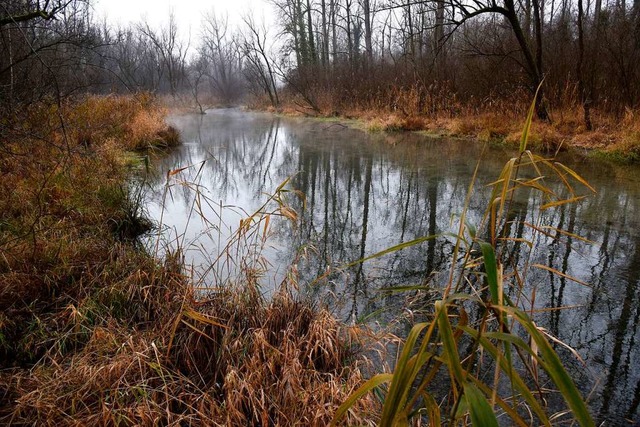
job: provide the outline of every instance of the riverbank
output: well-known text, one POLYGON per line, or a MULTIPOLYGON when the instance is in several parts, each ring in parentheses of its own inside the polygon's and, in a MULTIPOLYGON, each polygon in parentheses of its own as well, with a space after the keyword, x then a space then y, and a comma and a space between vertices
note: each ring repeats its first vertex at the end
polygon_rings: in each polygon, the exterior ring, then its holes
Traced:
MULTIPOLYGON (((505 103, 482 109, 461 106, 445 111, 440 111, 429 114, 418 113, 410 106, 393 110, 381 109, 337 109, 328 104, 317 109, 305 108, 303 102, 294 96, 282 96, 281 107, 276 110, 263 100, 254 100, 250 108, 275 112, 290 116, 299 116, 352 121, 352 125, 370 132, 397 132, 408 131, 423 132, 435 136, 460 137, 517 148, 521 139, 523 122, 526 117, 530 101, 505 103)), ((592 131, 585 128, 581 106, 551 109, 551 123, 534 119, 529 137, 529 147, 534 150, 550 153, 567 150, 579 150, 593 156, 623 163, 635 163, 640 161, 640 111, 626 110, 620 117, 592 109, 592 131)))
MULTIPOLYGON (((262 298, 254 273, 247 270, 238 285, 206 296, 195 296, 179 250, 157 257, 141 246, 137 237, 154 226, 146 218, 139 190, 129 180, 136 169, 149 167, 146 151, 164 149, 179 143, 177 131, 164 123, 165 110, 152 97, 143 94, 132 97, 90 97, 60 104, 52 100, 17 108, 5 116, 0 135, 0 253, 0 424, 91 425, 220 424, 233 425, 327 425, 337 408, 362 381, 362 365, 355 357, 360 335, 338 322, 327 312, 295 299, 285 285, 270 301, 262 298)), ((349 423, 361 424, 371 422, 373 400, 367 400, 351 413, 349 423)))

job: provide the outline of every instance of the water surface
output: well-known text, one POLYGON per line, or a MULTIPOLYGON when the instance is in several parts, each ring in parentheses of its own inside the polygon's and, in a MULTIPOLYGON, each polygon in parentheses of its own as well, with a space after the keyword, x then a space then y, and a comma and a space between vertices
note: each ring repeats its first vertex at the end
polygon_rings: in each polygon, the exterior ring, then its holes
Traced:
MULTIPOLYGON (((185 144, 153 164, 158 174, 147 197, 150 215, 164 224, 164 238, 179 243, 186 251, 187 260, 203 271, 217 258, 242 218, 260 207, 282 182, 291 177, 290 186, 303 192, 306 198, 288 197, 300 217, 299 225, 273 217, 272 233, 256 260, 265 272, 261 281, 266 293, 281 282, 295 259, 301 291, 330 306, 344 321, 384 321, 405 310, 406 295, 379 291, 394 286, 420 284, 440 285, 453 253, 453 238, 442 237, 341 271, 334 268, 419 237, 454 231, 475 169, 482 154, 468 216, 469 223, 479 224, 490 192, 486 185, 495 180, 511 152, 499 149, 483 149, 482 144, 467 141, 435 139, 415 134, 370 134, 333 122, 277 117, 267 114, 230 109, 209 111, 206 115, 174 116, 170 120, 180 131, 185 144), (167 172, 192 166, 170 177, 170 187, 166 186, 167 172), (322 274, 325 279, 306 287, 322 274)), ((640 400, 639 302, 640 264, 640 235, 639 228, 640 176, 638 169, 613 167, 605 163, 568 158, 562 161, 579 170, 598 191, 578 204, 570 204, 546 211, 545 224, 568 231, 565 236, 549 228, 548 235, 539 234, 535 241, 539 249, 531 260, 514 244, 511 254, 514 263, 540 263, 585 282, 586 286, 536 268, 528 275, 527 295, 535 295, 534 307, 547 310, 535 316, 536 323, 579 352, 585 366, 560 345, 556 347, 585 395, 593 391, 589 400, 595 417, 609 425, 625 425, 625 420, 637 419, 640 400), (572 236, 579 235, 595 243, 589 244, 572 236)), ((529 238, 532 230, 522 225, 541 204, 533 192, 517 196, 510 218, 515 224, 509 232, 514 237, 529 238)), ((576 191, 586 195, 590 192, 576 185, 576 191)), ((218 280, 220 275, 205 280, 218 280)))

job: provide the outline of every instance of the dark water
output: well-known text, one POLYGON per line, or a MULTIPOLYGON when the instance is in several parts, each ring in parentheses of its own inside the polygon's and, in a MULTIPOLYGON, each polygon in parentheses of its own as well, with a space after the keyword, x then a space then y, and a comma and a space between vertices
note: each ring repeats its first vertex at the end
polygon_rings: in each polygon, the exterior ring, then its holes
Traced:
MULTIPOLYGON (((165 225, 164 238, 185 247, 187 259, 201 271, 213 263, 245 213, 255 211, 283 181, 292 176, 291 186, 305 193, 306 208, 298 197, 289 198, 302 219, 299 226, 273 218, 273 234, 263 245, 258 263, 267 271, 261 281, 267 293, 282 280, 296 256, 301 290, 332 307, 344 321, 383 321, 406 310, 406 295, 379 291, 394 286, 430 283, 437 286, 446 275, 453 250, 454 239, 444 237, 349 268, 332 272, 311 287, 304 286, 331 269, 418 237, 457 230, 458 215, 462 212, 468 187, 483 149, 482 144, 452 140, 448 141, 407 134, 389 135, 364 133, 336 123, 283 118, 231 109, 210 111, 206 116, 189 115, 170 118, 186 143, 169 156, 153 162, 158 178, 152 181, 153 190, 147 194, 149 213, 165 225), (194 165, 173 177, 164 198, 167 171, 194 165)), ((542 310, 534 320, 557 338, 577 350, 585 366, 560 345, 556 347, 585 395, 589 394, 593 416, 609 425, 626 425, 628 420, 638 420, 640 397, 640 303, 640 215, 640 170, 612 166, 601 162, 560 159, 581 172, 598 191, 581 202, 545 211, 544 224, 570 232, 564 236, 552 229, 534 238, 538 249, 530 260, 520 244, 510 246, 513 263, 542 264, 588 283, 588 287, 538 268, 530 268, 525 295, 535 295, 535 307, 542 310), (572 235, 581 236, 595 243, 585 243, 572 235)), ((483 155, 468 215, 469 223, 479 224, 489 195, 488 184, 496 179, 504 163, 514 153, 488 148, 483 155)), ((534 191, 517 196, 510 219, 515 221, 510 236, 531 238, 531 228, 517 224, 533 220, 541 201, 534 191)), ((221 272, 204 277, 208 280, 221 280, 221 272)), ((590 193, 576 184, 579 194, 590 193)))

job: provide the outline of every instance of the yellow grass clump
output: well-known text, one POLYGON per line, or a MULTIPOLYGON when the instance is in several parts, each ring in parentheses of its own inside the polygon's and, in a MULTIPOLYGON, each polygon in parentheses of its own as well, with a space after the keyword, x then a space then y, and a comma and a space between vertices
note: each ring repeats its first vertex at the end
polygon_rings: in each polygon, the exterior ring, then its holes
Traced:
MULTIPOLYGON (((280 293, 268 304, 259 299, 249 300, 222 291, 198 302, 189 299, 164 326, 140 331, 128 331, 115 325, 95 327, 85 347, 66 359, 37 364, 31 371, 15 370, 0 376, 12 405, 5 408, 4 419, 20 424, 40 421, 46 424, 129 425, 180 424, 199 425, 284 425, 323 426, 328 424, 338 406, 363 380, 358 363, 345 363, 353 353, 346 339, 346 330, 328 312, 314 310, 284 292, 280 293), (171 327, 177 323, 178 327, 171 336, 171 327), (167 347, 173 337, 173 346, 167 347)), ((374 408, 374 400, 367 400, 351 412, 347 425, 368 425, 374 422, 369 412, 374 408)))

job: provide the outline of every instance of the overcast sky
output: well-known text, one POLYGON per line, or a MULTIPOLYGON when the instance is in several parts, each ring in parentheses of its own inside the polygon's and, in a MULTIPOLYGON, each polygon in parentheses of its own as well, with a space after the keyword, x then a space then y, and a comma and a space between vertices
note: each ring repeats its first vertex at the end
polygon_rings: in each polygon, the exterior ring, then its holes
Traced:
POLYGON ((219 16, 228 14, 230 26, 240 24, 242 14, 250 13, 259 21, 264 17, 266 23, 273 22, 272 6, 265 0, 95 0, 94 5, 96 17, 106 17, 107 21, 114 25, 119 23, 125 25, 132 22, 139 22, 144 16, 153 26, 158 26, 168 21, 168 12, 173 11, 176 17, 181 34, 186 38, 191 30, 192 43, 198 38, 200 25, 203 15, 212 10, 219 16))

